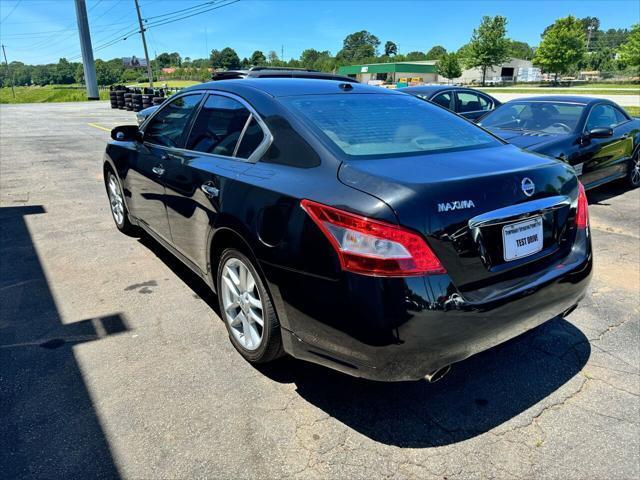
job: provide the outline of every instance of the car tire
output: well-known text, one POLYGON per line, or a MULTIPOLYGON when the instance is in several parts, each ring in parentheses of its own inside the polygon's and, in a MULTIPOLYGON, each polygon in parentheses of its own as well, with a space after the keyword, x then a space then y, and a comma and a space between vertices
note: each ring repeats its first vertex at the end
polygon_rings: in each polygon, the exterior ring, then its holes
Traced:
POLYGON ((114 222, 119 231, 130 236, 139 236, 140 232, 139 227, 133 225, 130 221, 126 204, 124 200, 124 196, 120 182, 111 168, 106 168, 104 178, 110 206, 110 208, 114 222))
POLYGON ((230 248, 223 251, 218 264, 216 281, 220 314, 226 326, 231 342, 238 352, 248 361, 255 364, 264 363, 274 360, 284 354, 281 335, 280 325, 272 303, 263 281, 252 261, 249 257, 237 249, 230 248))
POLYGON ((627 176, 627 181, 628 185, 632 188, 636 188, 640 186, 640 148, 637 148, 635 154, 630 162, 628 171, 627 176))

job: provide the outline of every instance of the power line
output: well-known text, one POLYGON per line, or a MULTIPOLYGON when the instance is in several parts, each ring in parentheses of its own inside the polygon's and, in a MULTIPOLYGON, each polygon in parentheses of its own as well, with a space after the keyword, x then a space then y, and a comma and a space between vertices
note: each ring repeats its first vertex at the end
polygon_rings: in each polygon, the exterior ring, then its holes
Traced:
POLYGON ((222 8, 229 5, 239 2, 241 0, 233 0, 222 5, 218 5, 214 7, 201 11, 169 20, 165 21, 159 21, 155 23, 151 23, 146 26, 148 28, 156 27, 172 23, 204 13, 222 8))
POLYGON ((196 5, 183 9, 163 14, 147 17, 144 18, 145 21, 151 20, 151 19, 164 17, 173 15, 181 12, 193 10, 204 6, 209 5, 216 3, 219 3, 220 0, 213 0, 200 4, 196 5))
POLYGON ((7 15, 0 21, 0 23, 4 23, 13 13, 21 2, 23 0, 18 0, 17 2, 7 15))

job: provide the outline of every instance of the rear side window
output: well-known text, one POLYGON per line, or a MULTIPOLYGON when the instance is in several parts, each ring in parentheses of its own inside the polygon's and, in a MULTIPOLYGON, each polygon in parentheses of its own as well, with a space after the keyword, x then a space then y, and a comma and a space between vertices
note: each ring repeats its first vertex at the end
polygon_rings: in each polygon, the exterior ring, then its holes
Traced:
POLYGON ((237 151, 236 156, 245 159, 249 158, 251 155, 262 142, 264 139, 264 133, 261 127, 253 116, 245 131, 237 151))
POLYGON ((187 149, 201 152, 226 156, 233 156, 239 139, 251 114, 240 102, 224 96, 216 95, 210 95, 205 102, 196 119, 187 143, 187 149))
POLYGON ((460 113, 491 110, 491 103, 484 97, 475 93, 467 92, 457 92, 458 100, 458 112, 460 113))
POLYGON ((431 101, 448 109, 449 109, 451 105, 451 101, 452 93, 451 92, 447 92, 436 95, 431 101))
POLYGON ((161 146, 180 148, 185 129, 188 124, 195 109, 202 98, 202 94, 194 94, 192 95, 185 95, 173 100, 159 111, 151 120, 144 133, 144 141, 161 146))
POLYGON ((409 95, 381 94, 337 94, 335 95, 313 95, 283 98, 282 102, 306 119, 309 125, 319 131, 334 145, 347 155, 360 158, 384 158, 401 154, 406 155, 498 146, 502 143, 473 124, 449 112, 409 95))

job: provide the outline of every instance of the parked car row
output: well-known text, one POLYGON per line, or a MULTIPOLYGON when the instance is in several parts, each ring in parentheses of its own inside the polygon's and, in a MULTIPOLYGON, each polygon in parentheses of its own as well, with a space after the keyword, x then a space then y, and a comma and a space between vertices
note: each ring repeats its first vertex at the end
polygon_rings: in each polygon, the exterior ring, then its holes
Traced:
POLYGON ((524 149, 556 158, 572 165, 587 190, 616 179, 626 178, 632 188, 640 186, 640 119, 634 119, 615 103, 604 99, 579 96, 542 96, 518 99, 503 104, 489 95, 473 89, 456 86, 434 85, 402 88, 398 90, 437 104, 477 123, 508 142, 524 149))
MULTIPOLYGON (((129 235, 149 234, 193 270, 217 293, 221 315, 235 349, 250 363, 268 362, 286 354, 357 376, 386 381, 442 378, 450 365, 522 333, 554 317, 568 315, 583 297, 593 269, 586 194, 571 165, 546 156, 526 152, 506 142, 494 133, 429 102, 398 92, 313 74, 313 78, 274 73, 257 77, 245 76, 198 85, 183 90, 142 118, 142 124, 114 128, 105 156, 102 170, 116 228, 129 235)), ((448 104, 477 108, 454 90, 448 104)), ((497 120, 490 129, 511 128, 497 120)), ((637 131, 632 128, 627 134, 637 142, 637 131)))

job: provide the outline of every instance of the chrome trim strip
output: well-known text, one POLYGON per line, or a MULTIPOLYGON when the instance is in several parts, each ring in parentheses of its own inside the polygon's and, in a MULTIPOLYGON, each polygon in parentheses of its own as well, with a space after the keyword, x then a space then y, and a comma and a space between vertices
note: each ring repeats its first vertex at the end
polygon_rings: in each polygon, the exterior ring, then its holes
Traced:
POLYGON ((562 208, 571 205, 571 199, 567 196, 552 196, 518 204, 502 208, 481 214, 472 218, 468 222, 469 229, 479 228, 494 225, 509 223, 519 219, 537 215, 562 208))

